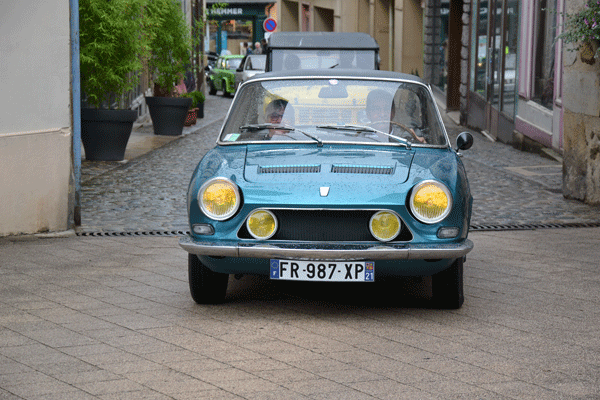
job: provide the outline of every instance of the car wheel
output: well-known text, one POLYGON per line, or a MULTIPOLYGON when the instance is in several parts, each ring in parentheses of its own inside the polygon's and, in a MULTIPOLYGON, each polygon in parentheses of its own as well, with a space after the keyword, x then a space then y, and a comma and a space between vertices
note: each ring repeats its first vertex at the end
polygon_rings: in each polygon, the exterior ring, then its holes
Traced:
POLYGON ((211 95, 215 95, 217 93, 217 89, 214 86, 214 84, 212 80, 209 80, 209 94, 211 95))
POLYGON ((223 302, 225 298, 229 276, 228 274, 214 272, 202 264, 196 255, 192 254, 188 254, 188 263, 189 283, 191 295, 194 301, 199 304, 215 304, 223 302))
POLYGON ((432 287, 433 303, 436 308, 445 309, 457 309, 461 307, 464 301, 463 280, 463 258, 459 258, 447 269, 432 276, 432 287))

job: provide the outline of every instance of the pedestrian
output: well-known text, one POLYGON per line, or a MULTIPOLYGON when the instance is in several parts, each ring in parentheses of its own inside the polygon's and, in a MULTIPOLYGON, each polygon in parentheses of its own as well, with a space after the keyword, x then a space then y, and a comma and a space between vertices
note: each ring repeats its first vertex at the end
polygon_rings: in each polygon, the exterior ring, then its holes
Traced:
POLYGON ((249 48, 248 42, 243 42, 242 56, 243 55, 253 54, 251 48, 249 48))
POLYGON ((261 38, 261 44, 262 54, 267 54, 267 46, 268 48, 267 40, 263 38, 262 40, 261 38))
POLYGON ((256 42, 254 46, 255 46, 254 54, 262 54, 262 51, 260 42, 256 42))

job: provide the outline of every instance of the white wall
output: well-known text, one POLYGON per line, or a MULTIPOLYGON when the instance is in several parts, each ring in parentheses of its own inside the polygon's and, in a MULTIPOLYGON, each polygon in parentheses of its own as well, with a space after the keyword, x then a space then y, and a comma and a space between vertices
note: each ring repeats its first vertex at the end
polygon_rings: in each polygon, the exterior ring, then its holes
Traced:
POLYGON ((72 141, 70 109, 70 59, 69 2, 64 0, 48 0, 41 2, 27 2, 11 1, 3 2, 0 18, 0 92, 1 96, 0 117, 0 236, 43 231, 59 231, 68 229, 68 216, 69 180, 71 172, 71 151, 72 141))

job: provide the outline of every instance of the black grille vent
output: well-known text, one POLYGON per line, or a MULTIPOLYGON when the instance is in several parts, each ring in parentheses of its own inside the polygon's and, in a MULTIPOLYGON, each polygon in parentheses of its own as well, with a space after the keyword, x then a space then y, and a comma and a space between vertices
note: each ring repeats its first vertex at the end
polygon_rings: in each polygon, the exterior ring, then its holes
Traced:
POLYGON ((258 166, 258 173, 272 173, 276 174, 293 173, 318 173, 322 170, 320 165, 289 165, 287 166, 258 166))
MULTIPOLYGON (((377 241, 371 234, 369 228, 370 217, 377 211, 369 210, 303 210, 275 209, 271 210, 276 216, 279 222, 279 228, 277 232, 270 240, 312 241, 321 242, 361 242, 377 241)), ((412 241, 412 235, 403 223, 402 231, 393 242, 412 241)), ((244 224, 238 233, 239 238, 252 239, 244 224)))
POLYGON ((394 173, 394 167, 388 166, 365 166, 343 165, 332 165, 331 173, 336 173, 359 174, 368 174, 391 175, 394 173))

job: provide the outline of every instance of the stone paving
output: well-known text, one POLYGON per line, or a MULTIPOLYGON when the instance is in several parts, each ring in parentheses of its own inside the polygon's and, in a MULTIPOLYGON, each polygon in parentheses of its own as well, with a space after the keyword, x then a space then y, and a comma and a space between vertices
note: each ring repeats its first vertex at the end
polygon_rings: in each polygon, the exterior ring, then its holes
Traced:
POLYGON ((460 310, 446 311, 427 308, 428 280, 382 279, 373 284, 335 285, 312 283, 273 282, 260 277, 231 278, 225 305, 201 306, 194 304, 188 292, 186 254, 177 244, 176 237, 74 237, 58 239, 0 239, 0 400, 96 399, 109 400, 218 399, 257 400, 278 399, 411 399, 439 400, 560 399, 600 399, 600 277, 596 252, 600 244, 600 228, 497 232, 472 232, 475 249, 469 254, 465 268, 465 304, 460 310))
MULTIPOLYGON (((188 128, 186 134, 146 154, 124 163, 98 163, 84 162, 82 168, 82 225, 80 230, 84 232, 107 231, 143 231, 187 230, 185 195, 191 174, 204 153, 214 146, 223 119, 232 100, 216 96, 210 96, 206 104, 205 119, 200 119, 198 127, 188 128)), ((588 206, 578 201, 565 199, 561 194, 562 182, 562 166, 560 162, 518 150, 497 142, 492 142, 479 133, 473 132, 475 139, 473 148, 462 153, 474 198, 472 225, 600 223, 600 207, 588 206)), ((465 129, 452 123, 450 119, 444 118, 453 142, 456 135, 465 129)))

